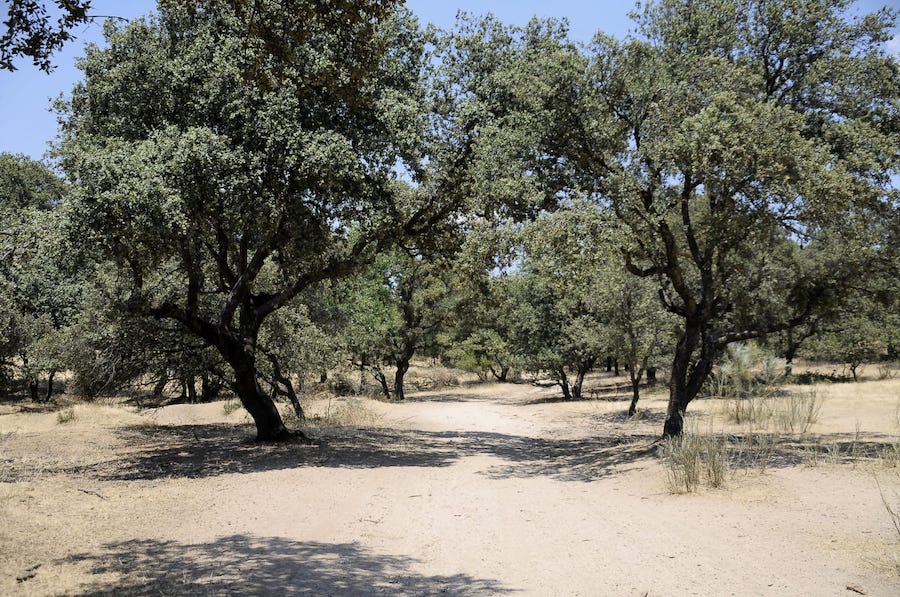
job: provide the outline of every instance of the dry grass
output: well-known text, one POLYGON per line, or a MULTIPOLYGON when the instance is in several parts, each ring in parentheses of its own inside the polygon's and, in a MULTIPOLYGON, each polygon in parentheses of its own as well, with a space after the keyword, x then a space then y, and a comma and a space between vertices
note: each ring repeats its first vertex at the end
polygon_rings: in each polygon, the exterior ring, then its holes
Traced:
POLYGON ((72 422, 76 419, 77 415, 76 415, 74 407, 70 407, 59 411, 58 410, 56 419, 58 424, 64 424, 72 422))
MULTIPOLYGON (((381 416, 372 408, 373 400, 353 397, 329 397, 305 401, 306 420, 302 425, 309 428, 318 429, 329 428, 366 427, 374 425, 381 416)), ((287 424, 300 426, 292 410, 284 414, 287 424)))
POLYGON ((673 493, 688 493, 696 491, 701 485, 712 488, 719 488, 725 485, 730 459, 728 441, 723 437, 709 433, 703 434, 691 429, 679 437, 666 439, 662 442, 659 452, 665 467, 668 488, 673 493))

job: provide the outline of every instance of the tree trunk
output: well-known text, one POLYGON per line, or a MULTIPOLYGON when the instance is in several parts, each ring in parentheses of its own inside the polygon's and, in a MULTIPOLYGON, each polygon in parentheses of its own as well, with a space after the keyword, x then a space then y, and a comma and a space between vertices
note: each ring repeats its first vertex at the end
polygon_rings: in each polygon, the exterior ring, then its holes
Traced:
POLYGON ((383 394, 386 400, 390 400, 391 396, 386 379, 383 371, 378 367, 374 367, 372 373, 375 378, 379 383, 383 394))
POLYGON ((676 437, 682 434, 686 409, 688 405, 696 396, 712 369, 715 355, 715 339, 709 330, 702 329, 700 325, 689 323, 679 339, 674 355, 670 381, 670 395, 663 433, 664 437, 676 437), (699 346, 700 352, 695 363, 692 364, 692 357, 699 346))
POLYGON ((582 392, 583 384, 586 374, 593 368, 593 359, 588 362, 581 364, 578 368, 575 382, 572 388, 572 395, 575 400, 582 400, 582 392))
POLYGON ((631 380, 633 397, 628 410, 628 416, 632 418, 635 414, 640 395, 639 391, 640 382, 643 375, 643 368, 639 368, 636 372, 633 366, 630 369, 630 376, 631 380))
POLYGON ((232 387, 244 407, 253 419, 257 430, 256 442, 270 442, 285 441, 292 438, 293 434, 288 431, 272 398, 264 392, 259 384, 255 360, 256 352, 256 337, 251 333, 246 333, 242 339, 222 339, 220 346, 220 350, 234 372, 234 380, 232 387))
POLYGON ((168 378, 165 372, 159 380, 158 380, 154 387, 153 392, 153 396, 156 398, 161 398, 168 382, 168 378))
POLYGON ((192 376, 185 377, 184 383, 186 387, 187 391, 187 401, 191 404, 196 404, 199 402, 198 395, 196 389, 196 378, 192 376))
POLYGON ((795 342, 794 339, 793 328, 788 328, 787 333, 787 347, 785 353, 785 376, 788 377, 792 375, 793 367, 793 360, 799 347, 799 342, 795 342))
POLYGON ((558 382, 561 387, 563 394, 564 400, 568 401, 572 401, 572 396, 570 392, 570 389, 567 376, 564 369, 560 368, 557 372, 558 382))
POLYGON ((239 370, 235 369, 235 379, 233 388, 243 406, 253 419, 257 430, 256 441, 265 442, 284 441, 292 436, 285 426, 274 402, 261 388, 257 380, 255 370, 245 369, 239 370))
POLYGON ((501 364, 499 374, 492 365, 490 368, 490 371, 497 381, 506 383, 510 367, 502 365, 501 364))
POLYGON ((613 362, 614 374, 617 378, 620 374, 619 363, 618 358, 615 358, 613 362))
POLYGON ((45 402, 49 402, 53 396, 53 387, 54 379, 56 372, 54 369, 50 369, 48 373, 47 389, 45 396, 45 402))
POLYGON ((365 373, 366 369, 366 363, 364 355, 360 360, 359 367, 359 395, 365 395, 367 390, 367 381, 365 373))
POLYGON ((398 359, 394 382, 394 395, 396 400, 401 401, 405 400, 404 383, 404 377, 409 368, 409 359, 398 359))
POLYGON ((31 400, 34 404, 40 402, 38 390, 38 379, 32 378, 29 382, 29 392, 31 400))
POLYGON ((217 380, 212 380, 206 372, 201 377, 201 391, 200 398, 203 403, 210 402, 216 399, 221 388, 221 383, 217 380))

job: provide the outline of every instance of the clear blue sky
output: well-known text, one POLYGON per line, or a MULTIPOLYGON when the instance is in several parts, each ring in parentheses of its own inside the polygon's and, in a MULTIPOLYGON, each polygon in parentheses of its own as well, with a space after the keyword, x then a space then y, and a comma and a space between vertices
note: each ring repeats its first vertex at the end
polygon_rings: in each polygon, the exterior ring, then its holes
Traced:
MULTIPOLYGON (((0 72, 0 152, 23 153, 39 159, 57 132, 56 116, 50 111, 51 99, 67 93, 82 76, 73 63, 81 55, 84 42, 102 42, 100 22, 79 27, 75 32, 77 39, 53 57, 56 70, 48 76, 26 62, 20 63, 20 69, 14 73, 0 72)), ((524 25, 532 16, 568 18, 573 39, 587 42, 598 29, 621 38, 632 26, 627 14, 633 3, 604 0, 407 0, 407 4, 425 23, 430 22, 442 27, 451 27, 459 10, 477 14, 492 13, 505 22, 524 25)), ((132 18, 155 11, 155 0, 94 0, 92 13, 132 18)), ((860 0, 857 4, 859 10, 867 12, 884 5, 900 6, 900 0, 860 0)), ((900 53, 900 36, 894 38, 893 51, 900 53)), ((0 0, 0 9, 5 18, 5 2, 0 0)))

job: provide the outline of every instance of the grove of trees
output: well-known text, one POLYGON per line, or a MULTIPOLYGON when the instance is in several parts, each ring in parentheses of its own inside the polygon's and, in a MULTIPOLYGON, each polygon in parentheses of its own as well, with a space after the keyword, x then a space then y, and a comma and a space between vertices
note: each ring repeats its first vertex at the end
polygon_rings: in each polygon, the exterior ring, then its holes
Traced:
MULTIPOLYGON (((104 47, 89 46, 80 65, 85 79, 56 104, 61 127, 51 166, 19 156, 0 154, 0 389, 48 399, 59 371, 72 371, 76 390, 88 396, 139 383, 160 393, 173 382, 190 401, 232 392, 253 418, 260 441, 283 441, 301 432, 287 430, 275 402, 285 396, 301 418, 304 385, 340 367, 359 371, 361 387, 373 376, 386 398, 404 400, 404 376, 414 358, 428 356, 504 381, 516 370, 552 378, 566 399, 581 399, 586 374, 611 358, 629 369, 633 415, 647 370, 662 369, 670 387, 664 435, 681 435, 686 413, 729 343, 761 338, 791 361, 798 352, 850 363, 895 357, 900 336, 900 191, 900 62, 884 48, 898 15, 889 9, 858 17, 850 0, 657 0, 637 8, 634 33, 620 40, 599 32, 588 46, 570 41, 565 22, 535 19, 523 28, 465 14, 450 32, 422 26, 401 0, 314 2, 299 0, 159 0, 158 13, 132 22, 106 22, 104 47)), ((41 68, 63 38, 51 32, 19 43, 2 39, 3 57, 26 48, 41 68)))

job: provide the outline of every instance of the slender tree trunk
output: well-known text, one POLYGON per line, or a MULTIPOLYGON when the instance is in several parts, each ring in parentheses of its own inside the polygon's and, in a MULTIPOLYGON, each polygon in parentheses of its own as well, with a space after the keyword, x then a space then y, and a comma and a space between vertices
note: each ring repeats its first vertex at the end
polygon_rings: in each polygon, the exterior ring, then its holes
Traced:
POLYGON ((372 372, 374 377, 378 381, 381 388, 384 396, 386 400, 391 400, 391 395, 386 379, 384 372, 378 367, 374 367, 372 372))
POLYGON ((615 358, 613 362, 614 372, 614 374, 617 378, 620 374, 620 371, 618 358, 615 358))
POLYGON ((45 396, 45 402, 49 402, 53 396, 53 385, 56 372, 54 369, 50 369, 48 373, 47 388, 45 396))
POLYGON ((404 377, 409 368, 409 359, 403 358, 405 359, 398 359, 394 381, 394 395, 396 400, 401 401, 405 400, 404 383, 404 377))
POLYGON ((557 372, 558 382, 561 387, 563 394, 564 400, 568 401, 572 400, 568 378, 563 368, 560 368, 557 372))
POLYGON ((168 382, 168 378, 165 372, 164 372, 161 378, 157 382, 154 387, 153 391, 153 395, 156 399, 162 397, 163 393, 168 382))
POLYGON ((29 380, 29 391, 30 397, 32 402, 36 403, 40 402, 39 395, 39 391, 38 380, 34 378, 29 380))
POLYGON ((366 361, 363 355, 360 360, 359 369, 359 391, 360 395, 365 395, 367 390, 367 381, 365 373, 366 367, 366 361))
POLYGON ((575 400, 582 400, 582 390, 585 377, 592 367, 592 363, 588 364, 587 363, 579 366, 577 372, 575 382, 572 387, 572 395, 575 400))
POLYGON ((275 355, 268 355, 273 369, 273 376, 277 392, 282 394, 287 397, 291 404, 299 421, 305 421, 305 414, 299 399, 295 391, 289 376, 284 374, 275 355))
POLYGON ((196 378, 193 376, 188 376, 184 381, 187 391, 187 399, 190 404, 196 404, 199 402, 198 395, 196 389, 196 378))
POLYGON ((631 417, 635 415, 640 395, 640 390, 639 388, 644 369, 639 367, 636 372, 634 365, 630 369, 630 376, 633 396, 628 411, 628 416, 631 417))

